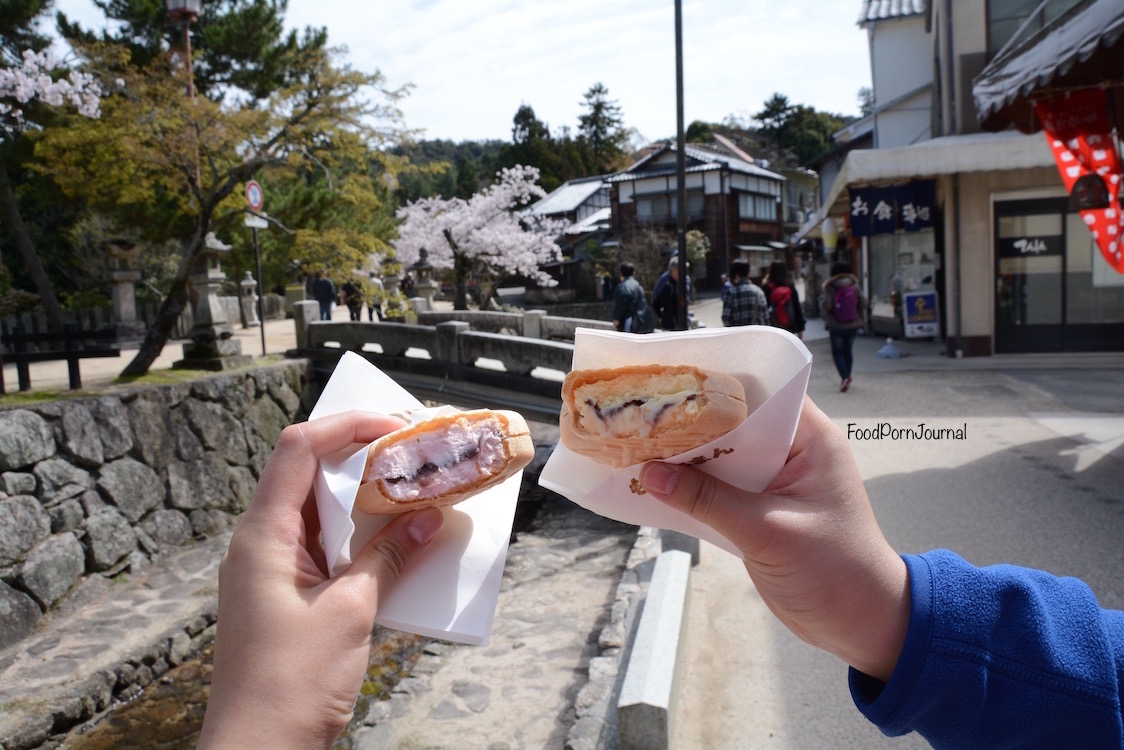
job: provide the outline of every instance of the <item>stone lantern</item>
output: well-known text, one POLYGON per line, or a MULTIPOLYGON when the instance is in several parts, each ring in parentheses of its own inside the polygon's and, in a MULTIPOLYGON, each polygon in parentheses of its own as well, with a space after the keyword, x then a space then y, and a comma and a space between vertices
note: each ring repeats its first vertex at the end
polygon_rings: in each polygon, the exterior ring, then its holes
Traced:
POLYGON ((250 271, 246 271, 243 279, 240 283, 240 303, 243 328, 247 328, 260 326, 261 322, 258 317, 256 288, 257 284, 250 271))
POLYGON ((139 246, 126 240, 115 239, 110 241, 108 246, 110 258, 109 279, 112 285, 113 308, 117 323, 116 329, 118 345, 129 348, 139 345, 145 336, 146 324, 137 315, 135 285, 141 276, 141 272, 132 268, 132 262, 139 250, 139 246))
POLYGON ((433 266, 428 260, 428 251, 424 248, 420 248, 418 260, 409 267, 414 274, 415 280, 415 289, 418 297, 426 300, 426 305, 431 309, 437 286, 433 279, 433 266))
POLYGON ((184 369, 224 370, 247 365, 252 361, 252 357, 241 354, 241 342, 232 338, 233 331, 225 309, 218 296, 218 291, 226 276, 221 270, 220 255, 229 251, 231 247, 218 240, 212 232, 205 236, 203 249, 197 254, 190 278, 191 289, 190 296, 193 306, 194 324, 189 334, 192 341, 183 345, 184 359, 173 363, 173 368, 184 369))

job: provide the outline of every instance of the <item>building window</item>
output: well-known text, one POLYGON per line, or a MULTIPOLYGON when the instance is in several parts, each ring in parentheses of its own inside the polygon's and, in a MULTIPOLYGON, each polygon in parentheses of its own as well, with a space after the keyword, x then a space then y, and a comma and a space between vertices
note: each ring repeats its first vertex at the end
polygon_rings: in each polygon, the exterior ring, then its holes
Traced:
MULTIPOLYGON (((678 197, 673 194, 660 194, 636 198, 637 218, 640 223, 653 224, 664 224, 678 221, 678 197)), ((699 219, 703 218, 704 197, 702 193, 689 191, 686 197, 687 203, 687 215, 689 220, 699 219)))
MULTIPOLYGON (((993 57, 1018 31, 1040 4, 1042 0, 987 0, 988 47, 989 56, 993 57)), ((1020 39, 1025 39, 1072 8, 1080 0, 1048 0, 1042 12, 1035 15, 1020 39)))
POLYGON ((743 193, 739 193, 739 218, 772 222, 777 222, 777 197, 743 193))

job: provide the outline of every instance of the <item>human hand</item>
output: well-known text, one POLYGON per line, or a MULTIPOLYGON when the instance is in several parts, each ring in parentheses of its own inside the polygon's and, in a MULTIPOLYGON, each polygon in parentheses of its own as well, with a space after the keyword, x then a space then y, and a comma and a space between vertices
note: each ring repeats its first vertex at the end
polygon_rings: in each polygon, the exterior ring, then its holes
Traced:
POLYGON ((312 489, 320 458, 358 443, 370 442, 403 425, 397 418, 367 413, 351 412, 286 427, 267 463, 250 504, 241 519, 220 566, 218 627, 209 702, 198 747, 328 748, 350 720, 368 663, 372 630, 378 602, 420 550, 437 534, 444 520, 440 511, 432 508, 398 516, 365 545, 344 573, 329 580, 312 489))
POLYGON ((748 574, 770 609, 795 634, 810 644, 834 653, 860 671, 886 682, 898 659, 908 627, 910 598, 906 565, 882 535, 845 437, 823 412, 806 398, 791 451, 781 472, 761 494, 739 490, 689 466, 655 462, 643 466, 639 480, 651 495, 711 526, 742 550, 748 574))

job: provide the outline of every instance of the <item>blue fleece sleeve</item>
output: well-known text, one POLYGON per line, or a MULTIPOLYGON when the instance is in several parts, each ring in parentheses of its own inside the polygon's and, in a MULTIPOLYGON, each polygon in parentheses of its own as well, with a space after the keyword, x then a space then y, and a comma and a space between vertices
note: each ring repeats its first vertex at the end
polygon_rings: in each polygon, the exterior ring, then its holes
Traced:
POLYGON ((852 696, 859 710, 889 736, 899 736, 916 730, 936 748, 1085 747, 1124 747, 1120 689, 1124 676, 1124 612, 1101 609, 1092 591, 1081 581, 1009 565, 975 568, 950 551, 938 550, 919 556, 903 555, 910 574, 911 616, 904 648, 889 682, 883 683, 852 669, 849 677, 852 696))

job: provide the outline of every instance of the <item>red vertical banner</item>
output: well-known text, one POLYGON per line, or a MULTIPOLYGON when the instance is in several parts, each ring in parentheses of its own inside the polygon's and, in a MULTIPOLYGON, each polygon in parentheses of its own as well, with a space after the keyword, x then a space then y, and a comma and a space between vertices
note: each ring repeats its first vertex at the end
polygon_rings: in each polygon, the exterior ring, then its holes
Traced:
POLYGON ((1091 232, 1104 258, 1119 273, 1124 274, 1124 221, 1120 203, 1121 160, 1112 137, 1107 110, 1107 96, 1104 90, 1095 88, 1060 95, 1035 102, 1035 111, 1041 123, 1067 191, 1073 193, 1075 186, 1081 191, 1091 190, 1093 194, 1103 189, 1102 207, 1081 210, 1080 214, 1091 232))

